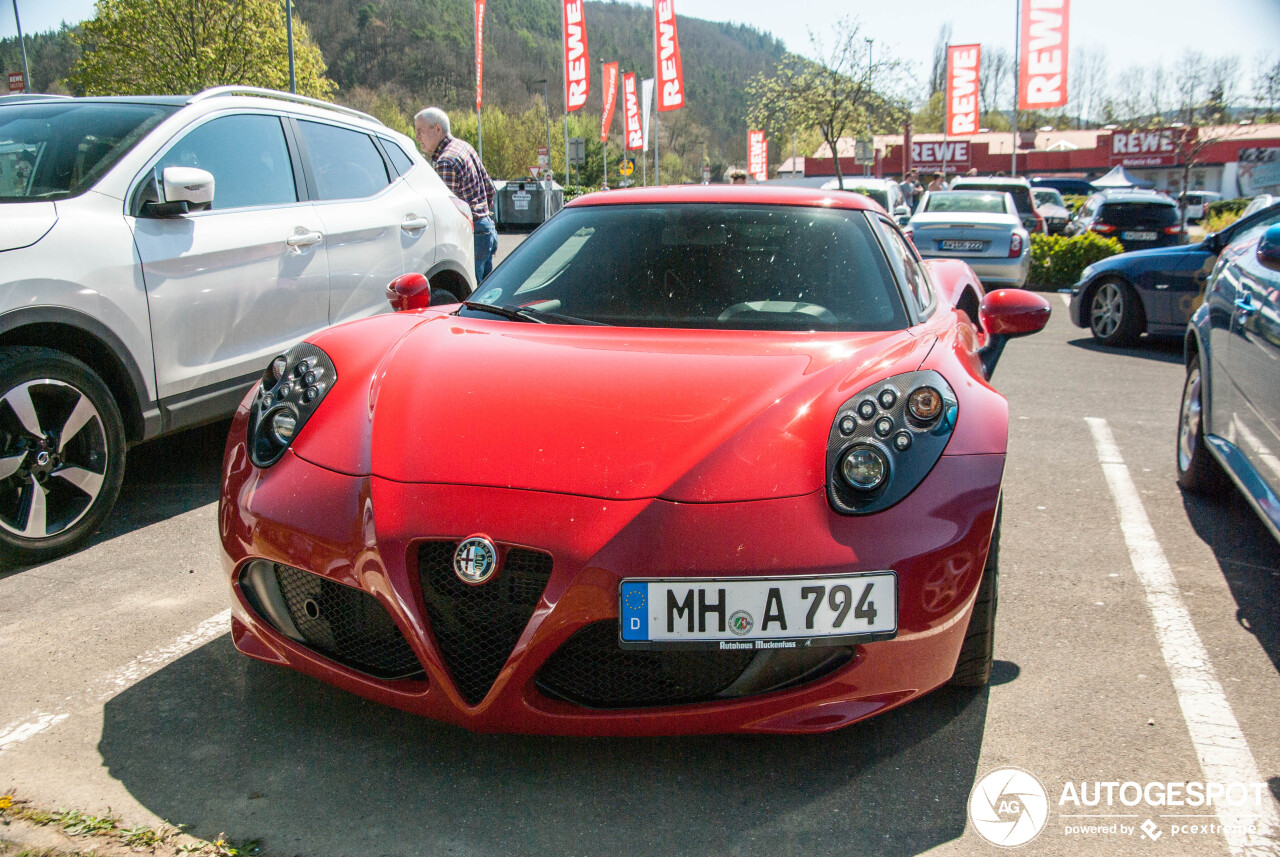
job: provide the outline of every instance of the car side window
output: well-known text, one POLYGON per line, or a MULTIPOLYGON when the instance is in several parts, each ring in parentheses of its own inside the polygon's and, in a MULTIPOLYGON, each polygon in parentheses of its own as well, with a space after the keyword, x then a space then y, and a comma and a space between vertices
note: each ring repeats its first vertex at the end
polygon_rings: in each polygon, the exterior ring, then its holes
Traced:
POLYGON ((295 203, 298 199, 292 164, 280 119, 276 116, 261 114, 244 114, 218 117, 195 128, 170 148, 156 165, 155 173, 158 177, 164 168, 174 166, 199 168, 212 174, 215 180, 212 210, 295 203))
POLYGON ((319 200, 340 200, 366 198, 375 195, 389 185, 390 181, 384 161, 370 136, 361 132, 322 123, 301 120, 297 123, 309 155, 317 185, 316 190, 319 200))
POLYGON ((1255 222, 1231 235, 1231 243, 1235 244, 1244 241, 1250 241, 1271 227, 1280 224, 1280 210, 1265 217, 1260 218, 1255 222))
POLYGON ((413 162, 409 155, 404 152, 397 143, 382 137, 383 147, 391 161, 398 174, 403 175, 413 167, 413 162))
POLYGON ((926 316, 933 306, 934 300, 933 290, 922 264, 914 251, 894 226, 882 220, 881 224, 886 240, 887 248, 896 267, 903 271, 908 289, 914 298, 922 316, 926 316))

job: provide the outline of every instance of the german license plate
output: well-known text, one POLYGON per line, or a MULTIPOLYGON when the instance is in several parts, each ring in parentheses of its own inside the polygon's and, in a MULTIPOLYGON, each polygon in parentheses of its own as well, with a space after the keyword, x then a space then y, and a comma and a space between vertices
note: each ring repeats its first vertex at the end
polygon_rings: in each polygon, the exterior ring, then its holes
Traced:
POLYGON ((1127 231, 1122 233, 1122 237, 1126 240, 1135 241, 1154 241, 1157 237, 1157 233, 1153 231, 1127 231))
POLYGON ((621 582, 619 593, 620 645, 624 648, 784 649, 820 645, 838 645, 894 638, 897 630, 897 579, 893 570, 864 573, 805 577, 628 579, 621 582))
POLYGON ((939 249, 946 251, 981 251, 985 243, 979 240, 941 240, 939 243, 939 249))

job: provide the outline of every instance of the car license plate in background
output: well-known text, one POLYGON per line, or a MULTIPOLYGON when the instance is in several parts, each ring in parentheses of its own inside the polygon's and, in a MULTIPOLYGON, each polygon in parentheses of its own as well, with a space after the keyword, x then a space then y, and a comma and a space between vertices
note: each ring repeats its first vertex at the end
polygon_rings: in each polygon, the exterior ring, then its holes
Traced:
POLYGON ((619 590, 620 644, 625 648, 681 648, 770 649, 817 645, 836 645, 891 638, 897 634, 897 579, 893 570, 856 574, 810 577, 625 579, 619 590))
POLYGON ((949 251, 979 251, 983 250, 984 242, 977 240, 941 240, 939 243, 940 250, 949 251))
POLYGON ((1128 231, 1122 233, 1122 237, 1126 240, 1137 241, 1154 241, 1157 237, 1157 233, 1153 231, 1128 231))

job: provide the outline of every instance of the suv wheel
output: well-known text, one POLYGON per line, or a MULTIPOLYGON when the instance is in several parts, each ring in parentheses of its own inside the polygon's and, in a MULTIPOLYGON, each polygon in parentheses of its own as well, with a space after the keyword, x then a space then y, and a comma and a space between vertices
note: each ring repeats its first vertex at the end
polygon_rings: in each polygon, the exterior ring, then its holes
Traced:
POLYGON ((1230 482, 1224 471, 1205 445, 1203 412, 1204 392, 1199 356, 1197 354, 1189 364, 1183 393, 1179 425, 1176 464, 1178 485, 1189 492, 1206 495, 1221 495, 1230 488, 1230 482))
POLYGON ((1128 345, 1136 341, 1143 329, 1139 300, 1135 292, 1128 285, 1117 280, 1106 280, 1095 288, 1089 300, 1089 313, 1090 329, 1094 339, 1101 344, 1111 346, 1128 345))
POLYGON ((45 562, 76 549, 89 538, 113 506, 121 486, 125 456, 123 423, 113 398, 100 378, 82 362, 52 349, 33 347, 0 348, 0 561, 14 565, 30 565, 45 562))

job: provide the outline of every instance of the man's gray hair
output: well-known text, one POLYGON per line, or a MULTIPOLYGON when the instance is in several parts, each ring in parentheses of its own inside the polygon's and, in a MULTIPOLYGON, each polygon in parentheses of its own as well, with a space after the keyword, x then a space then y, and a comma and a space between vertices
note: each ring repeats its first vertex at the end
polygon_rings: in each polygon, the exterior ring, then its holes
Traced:
POLYGON ((430 126, 432 125, 441 127, 446 136, 451 136, 451 130, 449 117, 443 110, 437 107, 428 107, 418 112, 414 117, 415 126, 419 123, 430 126))

